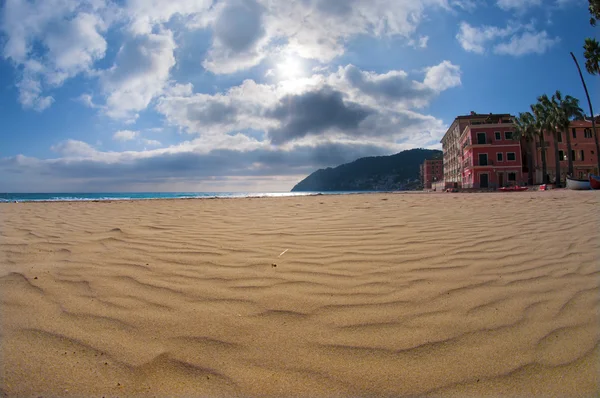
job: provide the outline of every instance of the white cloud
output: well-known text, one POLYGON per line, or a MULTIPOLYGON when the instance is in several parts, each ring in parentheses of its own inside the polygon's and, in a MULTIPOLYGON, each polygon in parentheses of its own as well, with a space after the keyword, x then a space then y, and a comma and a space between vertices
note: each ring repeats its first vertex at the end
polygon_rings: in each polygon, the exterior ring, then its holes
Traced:
POLYGON ((491 47, 496 54, 518 56, 535 53, 539 54, 543 54, 554 45, 559 42, 559 38, 551 38, 546 31, 536 31, 533 24, 511 24, 504 28, 500 28, 495 26, 487 26, 475 27, 466 22, 462 22, 456 37, 462 47, 465 51, 483 54, 491 47))
POLYGON ((41 83, 34 74, 32 75, 26 68, 20 81, 16 84, 19 90, 19 101, 24 107, 33 109, 40 112, 50 107, 54 100, 53 96, 43 96, 42 93, 43 92, 41 83))
POLYGON ((468 23, 463 21, 460 25, 458 33, 456 37, 463 49, 467 51, 482 54, 486 50, 485 45, 499 38, 507 37, 517 31, 520 27, 512 26, 508 26, 505 28, 500 28, 492 26, 486 26, 476 27, 472 26, 468 23))
MULTIPOLYGON (((422 47, 427 46, 427 38, 423 36, 413 38, 426 13, 433 10, 450 9, 447 0, 361 0, 335 1, 326 0, 304 1, 255 0, 236 0, 222 3, 222 8, 217 7, 214 18, 209 18, 207 24, 214 27, 216 34, 215 41, 208 58, 203 65, 214 73, 229 73, 244 69, 257 64, 269 54, 274 52, 286 51, 307 59, 325 63, 344 53, 346 41, 352 37, 363 34, 377 37, 388 36, 403 37, 415 45, 422 47), (236 20, 244 14, 243 24, 236 20)), ((464 6, 463 2, 451 2, 451 6, 458 7, 464 6)))
POLYGON ((502 9, 507 10, 515 10, 524 9, 535 6, 541 6, 541 0, 497 0, 497 6, 502 9))
MULTIPOLYGON (((55 100, 48 92, 60 86, 67 80, 81 74, 99 79, 101 96, 79 98, 88 107, 99 109, 109 116, 130 122, 169 86, 170 71, 176 65, 174 33, 186 29, 208 28, 212 31, 213 41, 204 58, 197 61, 213 73, 226 74, 250 68, 273 54, 294 54, 307 60, 325 63, 344 53, 346 42, 357 35, 404 37, 411 46, 426 48, 429 38, 415 33, 428 12, 468 7, 471 1, 425 0, 350 0, 343 2, 320 0, 290 2, 275 0, 225 0, 217 2, 210 0, 129 0, 123 3, 106 0, 7 0, 0 28, 7 37, 1 54, 22 68, 19 98, 24 107, 44 110, 55 100), (107 55, 107 33, 114 28, 121 29, 122 44, 112 68, 96 70, 97 62, 107 55)), ((175 83, 173 89, 184 90, 175 83)))
POLYGON ((500 8, 506 11, 516 11, 517 13, 521 13, 531 8, 544 6, 546 8, 554 9, 564 7, 571 4, 581 3, 581 0, 497 0, 496 5, 500 8))
POLYGON ((42 0, 34 1, 12 0, 6 2, 0 28, 7 38, 2 51, 3 56, 22 67, 21 81, 17 85, 20 91, 19 100, 24 107, 42 110, 50 106, 53 101, 53 97, 42 95, 46 88, 58 87, 67 79, 80 73, 89 71, 95 61, 104 57, 107 45, 101 33, 107 28, 99 11, 105 7, 104 1, 94 0, 81 1, 67 0, 42 0), (33 50, 37 44, 37 51, 33 50))
POLYGON ((127 130, 121 130, 114 133, 113 138, 114 140, 121 141, 129 141, 133 140, 139 136, 139 132, 135 131, 127 130))
POLYGON ((451 63, 450 61, 443 61, 441 64, 427 68, 424 83, 427 86, 439 92, 461 85, 461 76, 460 67, 451 63))
POLYGON ((96 154, 97 150, 90 145, 84 142, 76 140, 67 140, 51 147, 51 150, 58 153, 63 156, 68 157, 90 157, 96 154))
POLYGON ((139 111, 144 110, 155 97, 162 93, 168 82, 170 69, 175 65, 175 58, 173 52, 176 47, 172 32, 168 30, 164 30, 158 33, 153 33, 131 37, 121 46, 114 65, 109 69, 102 72, 101 79, 103 90, 106 95, 106 112, 110 117, 125 119, 136 119, 139 111))
POLYGON ((508 42, 499 44, 494 47, 494 52, 498 54, 503 54, 507 55, 520 56, 533 53, 542 54, 560 41, 559 38, 550 38, 546 31, 539 32, 525 32, 519 35, 513 35, 508 42))
POLYGON ((224 145, 229 148, 247 148, 257 145, 272 144, 286 147, 290 145, 308 145, 322 139, 334 142, 358 142, 366 139, 370 142, 394 146, 398 142, 408 139, 427 147, 444 133, 444 124, 433 117, 416 113, 410 109, 423 107, 443 91, 461 85, 460 68, 447 60, 425 70, 424 81, 411 80, 406 72, 399 70, 380 74, 360 70, 351 64, 332 73, 313 75, 309 78, 297 78, 273 84, 259 84, 251 80, 244 81, 241 85, 213 95, 199 93, 191 95, 178 96, 167 93, 158 100, 156 109, 174 126, 183 127, 186 132, 199 135, 209 147, 224 145), (248 140, 244 134, 247 129, 265 132, 265 141, 248 140))
POLYGON ((146 139, 142 139, 142 143, 145 145, 150 146, 161 146, 162 144, 160 141, 156 140, 146 139))
POLYGON ((128 0, 125 8, 123 11, 129 21, 129 29, 135 34, 139 34, 146 35, 152 33, 154 27, 159 26, 177 16, 184 18, 196 17, 194 20, 196 27, 203 27, 207 24, 198 22, 206 18, 214 0, 128 0))

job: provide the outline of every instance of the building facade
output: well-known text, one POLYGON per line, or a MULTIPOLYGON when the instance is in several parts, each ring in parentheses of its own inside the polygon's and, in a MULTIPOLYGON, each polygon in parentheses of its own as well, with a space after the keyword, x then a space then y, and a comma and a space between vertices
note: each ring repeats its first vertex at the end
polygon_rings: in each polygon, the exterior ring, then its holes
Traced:
MULTIPOLYGON (((470 115, 458 116, 454 121, 442 139, 443 155, 443 170, 444 188, 459 188, 490 189, 512 185, 543 184, 541 145, 538 140, 534 143, 521 142, 513 140, 514 126, 511 114, 478 114, 471 111, 470 115), (533 181, 528 181, 530 155, 532 159, 533 181)), ((591 121, 572 121, 569 131, 558 133, 558 144, 561 181, 565 182, 568 171, 568 160, 570 156, 573 161, 574 177, 585 179, 590 173, 600 175, 598 168, 598 155, 591 121), (566 133, 571 140, 571 153, 567 152, 566 133)), ((548 180, 554 183, 556 174, 554 139, 551 133, 544 133, 544 140, 548 180)))
MULTIPOLYGON (((512 124, 512 116, 509 114, 478 114, 472 111, 470 115, 458 116, 453 122, 445 134, 441 141, 443 150, 443 165, 445 188, 461 188, 464 179, 465 165, 464 159, 465 153, 466 128, 470 126, 491 127, 493 128, 498 125, 512 124)), ((470 178, 478 178, 473 173, 474 170, 472 166, 470 178)), ((467 155, 472 157, 474 153, 467 151, 467 155)), ((480 183, 474 179, 471 185, 480 183)), ((487 181, 489 186, 490 180, 487 181)), ((481 173, 486 173, 482 170, 481 173)))
POLYGON ((420 166, 421 170, 421 179, 424 189, 431 189, 433 184, 439 181, 442 181, 444 177, 443 170, 443 159, 428 159, 420 166))
MULTIPOLYGON (((558 143, 561 177, 561 181, 565 182, 568 171, 568 160, 569 155, 573 161, 574 178, 586 178, 590 173, 598 175, 598 156, 595 144, 591 121, 572 121, 569 130, 571 145, 571 154, 568 153, 565 132, 558 133, 558 143)), ((549 176, 549 181, 554 182, 556 175, 554 139, 551 133, 544 133, 544 139, 546 148, 546 156, 547 172, 549 176)), ((538 141, 536 145, 535 174, 535 179, 537 184, 543 183, 541 148, 538 141)))
POLYGON ((474 188, 478 189, 495 188, 514 185, 522 185, 526 182, 523 177, 523 159, 520 142, 513 139, 514 127, 511 123, 490 123, 478 125, 468 125, 459 139, 463 153, 462 188, 474 188))

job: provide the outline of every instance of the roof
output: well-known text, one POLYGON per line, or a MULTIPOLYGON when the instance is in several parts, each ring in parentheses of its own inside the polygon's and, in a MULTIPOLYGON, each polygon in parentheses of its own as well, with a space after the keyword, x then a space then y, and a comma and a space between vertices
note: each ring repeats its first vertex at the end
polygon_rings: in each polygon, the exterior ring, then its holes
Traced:
MULTIPOLYGON (((570 123, 570 127, 575 127, 575 128, 579 127, 584 128, 590 128, 592 127, 592 123, 590 119, 590 121, 585 120, 587 121, 573 121, 570 123)), ((600 127, 597 122, 596 124, 596 128, 598 128, 600 127)))
POLYGON ((446 137, 454 125, 458 120, 481 119, 493 118, 494 119, 510 118, 514 118, 514 116, 510 114, 497 114, 493 113, 485 114, 479 114, 475 112, 472 112, 468 115, 460 115, 456 117, 449 128, 444 135, 440 141, 443 143, 446 137))
POLYGON ((457 116, 456 119, 467 119, 478 118, 491 117, 495 118, 502 117, 513 117, 513 115, 509 114, 493 114, 495 113, 483 114, 472 113, 469 115, 465 115, 457 116))

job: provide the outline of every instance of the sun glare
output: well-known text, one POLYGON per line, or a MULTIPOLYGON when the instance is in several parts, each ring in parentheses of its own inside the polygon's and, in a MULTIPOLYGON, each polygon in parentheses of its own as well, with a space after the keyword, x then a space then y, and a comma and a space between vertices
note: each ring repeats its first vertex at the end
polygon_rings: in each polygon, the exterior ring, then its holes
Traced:
POLYGON ((276 75, 279 80, 283 80, 294 79, 299 78, 304 76, 305 72, 305 66, 301 58, 291 55, 285 55, 281 61, 276 64, 276 75))

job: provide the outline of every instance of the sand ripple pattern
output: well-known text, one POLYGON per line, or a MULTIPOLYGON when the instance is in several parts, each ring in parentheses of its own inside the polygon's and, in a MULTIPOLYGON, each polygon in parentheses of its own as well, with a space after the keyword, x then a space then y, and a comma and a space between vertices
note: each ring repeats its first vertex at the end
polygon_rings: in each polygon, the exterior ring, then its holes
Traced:
POLYGON ((187 200, 95 203, 0 204, 0 396, 245 396, 485 396, 597 396, 600 392, 600 195, 596 192, 547 192, 460 195, 448 194, 391 194, 249 199, 187 200))

